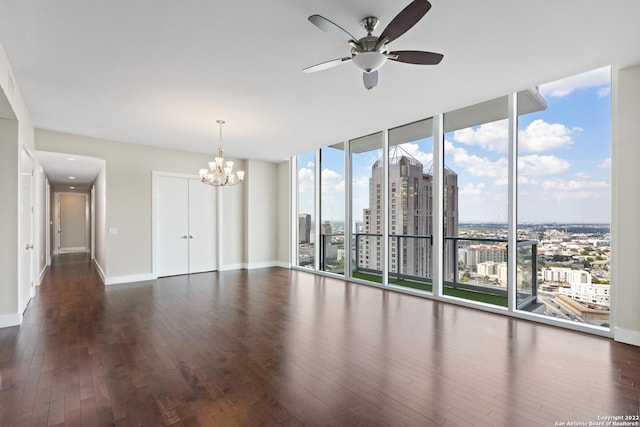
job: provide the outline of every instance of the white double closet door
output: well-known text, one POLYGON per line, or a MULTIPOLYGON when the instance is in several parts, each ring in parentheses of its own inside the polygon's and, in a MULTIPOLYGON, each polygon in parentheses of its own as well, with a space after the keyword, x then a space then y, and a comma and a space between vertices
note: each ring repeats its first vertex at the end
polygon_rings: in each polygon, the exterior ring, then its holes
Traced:
POLYGON ((202 183, 196 178, 190 178, 156 175, 156 271, 158 276, 168 276, 217 270, 216 253, 216 197, 215 188, 202 183))

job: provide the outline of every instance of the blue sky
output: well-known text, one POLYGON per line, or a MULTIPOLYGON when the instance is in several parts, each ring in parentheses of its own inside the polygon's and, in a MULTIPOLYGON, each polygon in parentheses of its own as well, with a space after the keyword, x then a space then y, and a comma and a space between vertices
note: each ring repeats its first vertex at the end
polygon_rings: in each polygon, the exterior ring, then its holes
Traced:
MULTIPOLYGON (((610 223, 610 71, 607 67, 538 86, 548 105, 546 110, 519 117, 518 180, 518 222, 587 222, 610 223)), ((458 174, 459 196, 459 217, 461 222, 505 222, 507 213, 507 121, 503 120, 445 134, 445 165, 458 174)), ((344 220, 344 162, 341 149, 324 150, 321 168, 323 180, 322 220, 344 220)), ((371 166, 380 156, 380 149, 354 156, 352 174, 354 219, 359 220, 362 216, 362 209, 368 206, 368 180, 371 166)), ((312 182, 314 165, 312 153, 305 153, 299 158, 300 212, 313 212, 313 199, 312 182)), ((402 145, 406 150, 423 163, 430 162, 432 155, 431 138, 402 145)))

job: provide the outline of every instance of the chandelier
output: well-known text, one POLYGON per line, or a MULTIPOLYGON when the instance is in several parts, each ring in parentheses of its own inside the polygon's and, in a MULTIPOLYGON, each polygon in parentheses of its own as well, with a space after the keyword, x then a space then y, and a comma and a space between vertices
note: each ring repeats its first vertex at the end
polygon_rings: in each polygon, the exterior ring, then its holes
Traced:
POLYGON ((200 169, 199 172, 200 179, 203 183, 214 186, 231 186, 241 183, 244 179, 244 171, 237 171, 234 175, 233 171, 233 161, 224 161, 222 145, 222 125, 226 123, 223 119, 215 121, 219 124, 219 141, 218 156, 213 161, 208 163, 210 169, 200 169))

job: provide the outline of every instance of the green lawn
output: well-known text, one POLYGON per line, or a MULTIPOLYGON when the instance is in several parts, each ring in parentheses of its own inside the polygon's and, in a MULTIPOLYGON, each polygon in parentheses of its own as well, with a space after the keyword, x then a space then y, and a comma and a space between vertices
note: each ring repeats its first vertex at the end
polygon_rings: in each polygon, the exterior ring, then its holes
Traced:
MULTIPOLYGON (((450 284, 445 284, 444 291, 444 295, 475 301, 506 307, 507 305, 507 297, 503 296, 460 289, 453 288, 450 284)), ((430 292, 432 292, 432 285, 428 283, 423 283, 402 279, 390 278, 389 281, 391 284, 420 290, 430 292)), ((369 273, 353 272, 352 277, 359 279, 377 283, 381 283, 381 276, 369 273)))

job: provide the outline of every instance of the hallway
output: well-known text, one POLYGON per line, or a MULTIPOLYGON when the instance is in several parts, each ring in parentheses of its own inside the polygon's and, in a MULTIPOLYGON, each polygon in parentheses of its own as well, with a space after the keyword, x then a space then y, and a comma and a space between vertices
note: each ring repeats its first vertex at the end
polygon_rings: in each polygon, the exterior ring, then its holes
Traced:
POLYGON ((554 421, 598 421, 598 416, 637 415, 640 407, 640 349, 598 337, 332 279, 279 268, 207 273, 104 287, 86 255, 69 254, 58 256, 27 310, 22 326, 0 329, 0 426, 71 426, 316 425, 419 426, 442 425, 554 425, 554 421))

